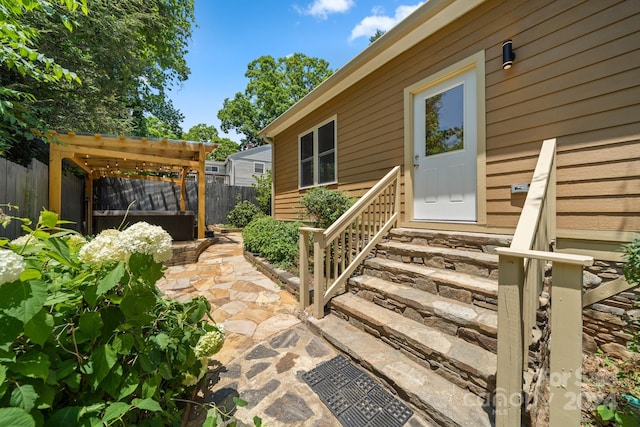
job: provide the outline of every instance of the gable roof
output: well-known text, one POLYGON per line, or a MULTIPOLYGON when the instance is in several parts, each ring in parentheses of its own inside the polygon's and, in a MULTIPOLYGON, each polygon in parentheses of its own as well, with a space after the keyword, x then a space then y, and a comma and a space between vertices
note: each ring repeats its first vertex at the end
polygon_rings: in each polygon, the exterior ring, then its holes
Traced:
POLYGON ((261 146, 237 152, 232 154, 228 156, 228 160, 248 160, 267 161, 271 161, 271 146, 267 144, 261 146))
POLYGON ((427 2, 365 49, 353 59, 335 73, 259 132, 261 137, 268 140, 280 133, 297 121, 376 70, 397 56, 414 46, 434 33, 481 4, 487 0, 428 0, 427 2))

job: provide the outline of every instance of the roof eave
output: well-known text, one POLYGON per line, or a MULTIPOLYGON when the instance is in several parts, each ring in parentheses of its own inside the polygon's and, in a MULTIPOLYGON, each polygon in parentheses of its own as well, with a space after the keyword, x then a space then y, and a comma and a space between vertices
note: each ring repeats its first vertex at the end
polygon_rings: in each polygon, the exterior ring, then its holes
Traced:
POLYGON ((429 0, 379 39, 370 45, 359 54, 267 126, 259 132, 263 139, 272 139, 278 134, 329 100, 353 85, 395 57, 406 51, 434 33, 481 4, 487 0, 429 0))

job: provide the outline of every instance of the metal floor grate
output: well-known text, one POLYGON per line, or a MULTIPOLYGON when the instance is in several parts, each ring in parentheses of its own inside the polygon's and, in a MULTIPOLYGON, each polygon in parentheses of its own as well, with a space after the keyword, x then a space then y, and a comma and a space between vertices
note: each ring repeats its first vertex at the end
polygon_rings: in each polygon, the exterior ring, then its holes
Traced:
POLYGON ((340 355, 303 374, 302 378, 320 398, 323 402, 334 414, 344 427, 402 427, 413 414, 412 410, 385 390, 370 377, 351 363, 345 356, 340 355))

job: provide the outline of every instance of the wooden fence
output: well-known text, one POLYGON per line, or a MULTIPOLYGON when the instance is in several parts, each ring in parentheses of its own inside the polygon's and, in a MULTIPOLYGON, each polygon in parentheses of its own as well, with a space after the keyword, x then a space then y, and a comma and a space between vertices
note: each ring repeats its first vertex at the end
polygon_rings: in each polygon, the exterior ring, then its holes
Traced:
MULTIPOLYGON (((179 210, 180 191, 178 186, 168 182, 124 179, 120 178, 105 178, 95 181, 94 202, 94 209, 126 209, 133 201, 132 210, 179 210)), ((19 205, 19 211, 8 212, 6 207, 0 206, 7 213, 14 216, 27 217, 36 221, 41 210, 48 206, 48 166, 34 159, 28 167, 20 166, 0 157, 0 204, 19 205)), ((206 224, 225 223, 227 214, 233 209, 238 200, 247 200, 257 205, 254 188, 250 187, 231 186, 206 180, 206 224)), ((69 227, 85 233, 83 226, 85 215, 84 182, 82 178, 68 174, 63 177, 61 218, 73 222, 69 227)), ((187 181, 186 208, 197 214, 197 183, 194 178, 187 181)), ((20 235, 20 224, 14 221, 5 229, 0 226, 0 236, 12 239, 20 235)))
MULTIPOLYGON (((116 178, 104 178, 96 181, 95 192, 95 209, 108 209, 125 210, 133 201, 132 210, 179 210, 180 191, 178 185, 167 182, 136 180, 116 178)), ((206 205, 205 220, 207 224, 225 223, 227 214, 233 209, 238 200, 247 200, 253 203, 258 204, 255 198, 255 189, 251 187, 232 186, 206 181, 206 205)), ((192 211, 197 214, 197 181, 189 178, 186 184, 186 209, 192 211)))
MULTIPOLYGON (((3 211, 9 215, 30 218, 33 222, 37 221, 40 211, 48 206, 48 166, 34 159, 27 167, 18 165, 0 157, 0 204, 18 205, 19 210, 8 211, 7 206, 0 206, 3 211)), ((63 186, 64 190, 62 198, 61 218, 74 222, 65 226, 82 232, 84 217, 84 179, 68 174, 63 176, 63 186)), ((14 221, 6 228, 0 227, 0 236, 12 239, 20 235, 20 222, 14 221)))

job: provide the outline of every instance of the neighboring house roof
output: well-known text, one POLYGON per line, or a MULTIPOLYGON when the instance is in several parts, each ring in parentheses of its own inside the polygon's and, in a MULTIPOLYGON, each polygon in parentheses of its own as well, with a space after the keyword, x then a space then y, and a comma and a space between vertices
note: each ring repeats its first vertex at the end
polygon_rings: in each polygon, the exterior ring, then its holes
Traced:
POLYGON ((257 147, 241 151, 234 153, 228 156, 228 160, 236 161, 239 160, 256 161, 267 162, 271 162, 271 147, 269 144, 257 147))
POLYGON ((259 134, 264 138, 272 138, 297 121, 368 75, 395 57, 406 51, 434 33, 481 4, 487 0, 429 0, 410 15, 369 46, 353 59, 262 130, 259 134))

